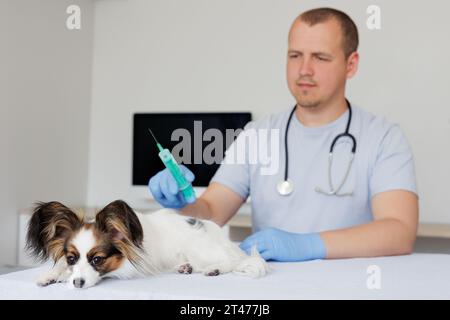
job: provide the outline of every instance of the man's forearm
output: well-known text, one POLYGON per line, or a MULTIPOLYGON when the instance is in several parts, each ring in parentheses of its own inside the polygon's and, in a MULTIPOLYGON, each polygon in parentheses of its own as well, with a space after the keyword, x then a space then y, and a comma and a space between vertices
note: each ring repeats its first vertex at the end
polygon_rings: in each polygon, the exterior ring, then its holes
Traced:
POLYGON ((212 215, 211 210, 206 200, 205 200, 200 197, 200 198, 197 199, 195 203, 187 205, 181 209, 180 208, 180 212, 184 215, 195 217, 201 219, 211 219, 212 215))
POLYGON ((368 257, 394 255, 408 254, 412 252, 416 235, 415 230, 410 230, 405 224, 398 220, 394 219, 382 219, 366 224, 349 228, 331 231, 321 232, 321 237, 325 243, 327 253, 326 255, 327 259, 360 257, 368 257))
POLYGON ((224 226, 236 213, 240 207, 246 200, 229 188, 216 182, 212 182, 196 201, 195 203, 188 205, 181 209, 182 214, 213 221, 220 226, 224 226))

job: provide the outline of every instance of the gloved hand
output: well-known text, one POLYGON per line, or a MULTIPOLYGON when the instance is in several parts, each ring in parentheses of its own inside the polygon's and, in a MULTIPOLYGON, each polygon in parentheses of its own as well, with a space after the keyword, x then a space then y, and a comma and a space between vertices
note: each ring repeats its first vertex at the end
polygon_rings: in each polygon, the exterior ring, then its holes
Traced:
MULTIPOLYGON (((148 185, 149 189, 155 200, 163 206, 162 207, 179 209, 183 207, 189 203, 186 201, 175 180, 168 169, 166 168, 150 178, 148 185)), ((195 178, 194 174, 186 167, 184 165, 180 165, 180 168, 185 178, 191 183, 195 178)))
POLYGON ((268 228, 255 233, 244 240, 240 245, 241 249, 249 254, 252 246, 256 245, 257 250, 265 260, 271 260, 287 262, 312 260, 317 259, 324 259, 326 256, 326 249, 323 241, 318 233, 299 234, 287 232, 276 228, 268 228))

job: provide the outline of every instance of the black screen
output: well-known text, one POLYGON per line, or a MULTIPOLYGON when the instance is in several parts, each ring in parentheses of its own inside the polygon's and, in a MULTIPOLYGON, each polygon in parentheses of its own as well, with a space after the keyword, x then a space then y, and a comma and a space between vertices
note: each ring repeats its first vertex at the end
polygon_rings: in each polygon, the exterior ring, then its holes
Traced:
MULTIPOLYGON (((191 164, 182 163, 194 173, 195 178, 192 186, 206 187, 217 170, 221 163, 206 164, 202 159, 201 164, 194 164, 194 143, 198 143, 201 147, 202 152, 211 141, 206 141, 194 139, 194 121, 202 121, 201 122, 201 137, 207 129, 214 128, 221 131, 223 138, 223 155, 228 146, 226 143, 226 129, 242 129, 251 119, 251 113, 247 112, 240 113, 144 113, 134 114, 133 125, 133 157, 132 180, 132 185, 147 185, 150 178, 161 170, 165 168, 161 160, 158 156, 158 149, 148 129, 150 128, 161 145, 172 152, 173 147, 181 142, 178 141, 171 141, 172 132, 177 129, 182 128, 188 130, 191 136, 191 164)), ((198 137, 199 127, 197 122, 197 133, 196 137, 198 137)))

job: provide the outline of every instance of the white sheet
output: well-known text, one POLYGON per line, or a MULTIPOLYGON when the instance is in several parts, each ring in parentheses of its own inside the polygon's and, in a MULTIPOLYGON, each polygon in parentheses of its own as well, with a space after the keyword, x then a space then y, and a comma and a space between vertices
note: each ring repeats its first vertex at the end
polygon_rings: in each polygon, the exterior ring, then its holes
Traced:
POLYGON ((86 289, 68 289, 65 284, 56 284, 41 288, 36 285, 34 280, 47 266, 8 274, 0 276, 0 299, 227 299, 400 299, 450 299, 450 255, 426 254, 415 254, 407 256, 388 257, 363 259, 323 260, 298 263, 270 263, 274 271, 262 279, 253 279, 233 274, 228 274, 215 277, 207 277, 200 274, 187 275, 177 274, 166 274, 142 279, 124 280, 108 279, 101 282, 94 287, 86 289), (377 265, 381 272, 381 289, 367 289, 367 279, 371 276, 366 272, 370 265, 377 265))

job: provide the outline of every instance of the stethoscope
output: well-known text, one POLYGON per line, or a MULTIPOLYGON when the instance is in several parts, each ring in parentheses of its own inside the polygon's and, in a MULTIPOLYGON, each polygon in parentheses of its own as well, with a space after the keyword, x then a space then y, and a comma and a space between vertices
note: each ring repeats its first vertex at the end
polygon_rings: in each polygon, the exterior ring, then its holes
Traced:
MULTIPOLYGON (((349 115, 345 132, 340 134, 335 137, 331 145, 329 153, 328 164, 328 179, 329 183, 330 191, 325 191, 318 187, 314 188, 316 192, 331 196, 331 195, 342 196, 349 196, 353 195, 353 192, 339 193, 344 184, 348 177, 353 160, 356 149, 356 140, 354 136, 349 133, 349 129, 351 122, 352 115, 352 111, 351 106, 348 100, 346 99, 347 104, 349 112, 349 115), (345 175, 342 181, 337 188, 334 188, 331 174, 333 159, 333 153, 334 147, 336 143, 339 139, 345 137, 351 138, 352 142, 352 148, 349 161, 345 175)), ((294 185, 291 179, 288 178, 288 132, 291 120, 294 113, 296 109, 297 105, 296 105, 291 112, 288 120, 285 132, 285 167, 284 180, 279 182, 277 185, 277 189, 279 194, 285 196, 291 194, 294 188, 294 185)))

